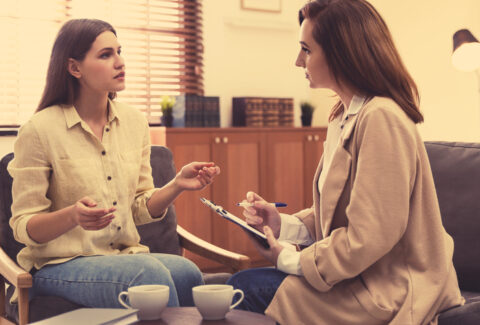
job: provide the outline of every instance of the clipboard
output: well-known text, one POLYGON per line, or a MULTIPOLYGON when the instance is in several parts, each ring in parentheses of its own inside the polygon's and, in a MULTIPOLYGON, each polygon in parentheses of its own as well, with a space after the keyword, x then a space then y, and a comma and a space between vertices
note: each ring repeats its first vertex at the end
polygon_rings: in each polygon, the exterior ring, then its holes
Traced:
POLYGON ((270 247, 267 240, 266 236, 261 232, 247 224, 244 220, 239 218, 232 214, 227 211, 222 207, 215 204, 209 200, 204 198, 199 198, 202 202, 213 210, 218 214, 224 218, 236 224, 242 228, 247 231, 247 233, 264 247, 268 249, 270 247))

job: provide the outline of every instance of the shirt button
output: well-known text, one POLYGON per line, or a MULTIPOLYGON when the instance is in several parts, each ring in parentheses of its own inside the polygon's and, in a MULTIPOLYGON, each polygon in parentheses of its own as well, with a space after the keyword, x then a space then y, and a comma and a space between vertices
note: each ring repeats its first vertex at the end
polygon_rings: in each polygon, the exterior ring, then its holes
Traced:
POLYGON ((345 120, 348 120, 349 116, 346 116, 345 120))
POLYGON ((107 180, 111 180, 112 178, 113 177, 109 176, 108 175, 107 180))
POLYGON ((118 226, 117 229, 118 231, 121 230, 121 226, 118 226))
POLYGON ((343 129, 344 127, 344 125, 341 125, 340 128, 343 129))
POLYGON ((117 201, 114 201, 113 204, 114 206, 117 205, 117 201))
POLYGON ((108 132, 111 130, 108 128, 106 128, 105 131, 108 132))
POLYGON ((100 153, 102 153, 102 155, 106 155, 106 151, 104 150, 100 153))
POLYGON ((111 246, 113 246, 113 243, 108 244, 111 246))

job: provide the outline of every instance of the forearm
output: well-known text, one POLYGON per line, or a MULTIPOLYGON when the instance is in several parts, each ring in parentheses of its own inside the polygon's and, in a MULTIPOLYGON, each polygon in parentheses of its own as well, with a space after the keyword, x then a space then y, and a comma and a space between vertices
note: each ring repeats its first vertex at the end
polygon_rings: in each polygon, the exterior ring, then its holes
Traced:
POLYGON ((183 190, 177 185, 174 178, 167 184, 153 193, 149 200, 147 202, 147 208, 149 212, 152 217, 157 217, 162 215, 165 210, 169 207, 183 190))
POLYGON ((53 212, 45 213, 41 213, 34 216, 27 222, 27 233, 32 239, 38 243, 45 243, 54 239, 74 228, 76 224, 72 216, 73 205, 53 212))

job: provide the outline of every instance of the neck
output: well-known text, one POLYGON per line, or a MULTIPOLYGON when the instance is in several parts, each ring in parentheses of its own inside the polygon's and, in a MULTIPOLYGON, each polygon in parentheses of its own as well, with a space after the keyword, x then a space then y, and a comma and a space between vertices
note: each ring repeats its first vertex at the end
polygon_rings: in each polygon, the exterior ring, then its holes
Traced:
POLYGON ((354 93, 350 91, 341 91, 337 92, 338 97, 339 96, 342 103, 344 107, 345 111, 348 110, 349 106, 354 95, 354 93))
POLYGON ((75 108, 82 119, 87 122, 102 123, 106 123, 107 119, 108 99, 108 93, 98 93, 90 92, 82 90, 77 98, 74 103, 75 108))

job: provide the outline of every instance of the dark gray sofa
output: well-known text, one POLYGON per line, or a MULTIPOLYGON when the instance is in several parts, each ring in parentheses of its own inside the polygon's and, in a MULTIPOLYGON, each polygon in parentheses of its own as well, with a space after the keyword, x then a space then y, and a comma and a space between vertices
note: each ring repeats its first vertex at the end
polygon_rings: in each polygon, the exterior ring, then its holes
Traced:
POLYGON ((444 227, 453 238, 455 246, 453 260, 457 273, 460 288, 466 301, 464 306, 454 308, 441 314, 439 318, 439 325, 480 325, 480 143, 442 142, 426 142, 425 145, 428 153, 436 188, 444 227))
MULTIPOLYGON (((168 209, 166 217, 160 221, 138 227, 142 243, 148 246, 152 252, 182 254, 184 248, 195 253, 223 264, 232 272, 247 268, 250 264, 250 259, 246 256, 228 251, 205 242, 178 226, 174 206, 168 209)), ((19 278, 25 279, 24 275, 31 276, 27 273, 16 277, 12 276, 11 266, 16 260, 16 256, 23 245, 14 240, 12 230, 8 223, 11 216, 10 206, 12 201, 11 192, 12 180, 6 169, 9 161, 13 158, 12 152, 1 159, 0 164, 0 285, 0 325, 3 317, 20 324, 18 304, 9 304, 9 299, 15 288, 10 285, 6 296, 2 295, 3 281, 9 282, 9 274, 11 283, 20 282, 19 278), (2 296, 6 300, 3 309, 2 296)), ((30 322, 36 321, 82 307, 59 297, 53 296, 37 296, 29 302, 28 315, 22 318, 28 318, 30 322)), ((156 187, 160 187, 167 183, 175 176, 176 172, 171 151, 167 147, 152 146, 151 161, 154 183, 156 187)), ((204 279, 206 283, 225 283, 231 273, 204 273, 204 279)))

